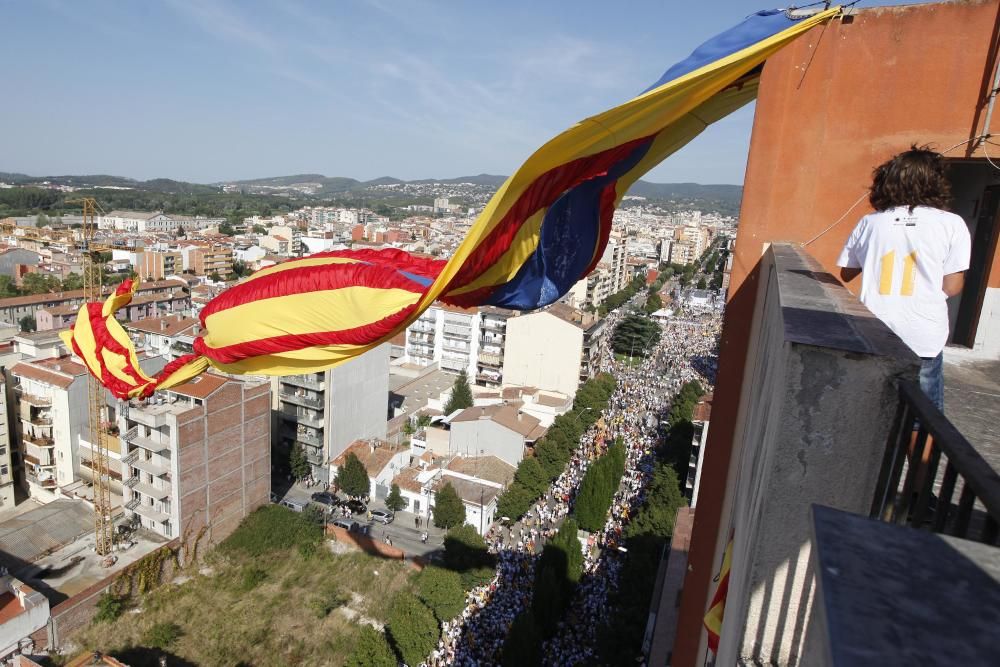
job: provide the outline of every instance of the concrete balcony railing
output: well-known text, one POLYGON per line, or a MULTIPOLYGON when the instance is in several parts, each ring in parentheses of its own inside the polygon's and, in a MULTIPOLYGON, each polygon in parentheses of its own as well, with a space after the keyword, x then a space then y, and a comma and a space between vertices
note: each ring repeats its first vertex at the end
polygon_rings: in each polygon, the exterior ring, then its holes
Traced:
MULTIPOLYGON (((803 250, 777 243, 766 250, 756 270, 756 306, 747 327, 747 350, 727 476, 734 483, 725 490, 727 500, 715 534, 715 572, 731 536, 733 548, 725 616, 715 665, 752 664, 795 665, 816 664, 803 657, 803 643, 809 629, 817 576, 811 564, 811 505, 818 504, 866 516, 871 509, 885 449, 899 401, 899 382, 916 380, 920 360, 893 333, 803 250)), ((694 527, 696 540, 704 505, 700 501, 694 527)), ((684 602, 678 632, 685 632, 684 602)), ((709 490, 703 477, 701 494, 709 490)))
POLYGON ((315 408, 324 408, 323 401, 318 397, 313 397, 295 394, 296 393, 280 393, 279 396, 282 401, 293 403, 304 406, 315 408))
POLYGON ((292 375, 281 377, 281 383, 306 388, 323 391, 325 387, 325 382, 321 380, 317 380, 313 374, 307 374, 303 375, 292 375))

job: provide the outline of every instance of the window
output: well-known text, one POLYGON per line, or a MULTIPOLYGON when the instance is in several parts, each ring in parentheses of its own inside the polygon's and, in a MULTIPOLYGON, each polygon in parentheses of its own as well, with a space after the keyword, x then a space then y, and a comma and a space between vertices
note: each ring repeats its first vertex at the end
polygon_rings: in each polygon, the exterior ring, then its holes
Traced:
POLYGON ((9 469, 8 465, 0 465, 0 476, 7 476, 9 473, 9 469))

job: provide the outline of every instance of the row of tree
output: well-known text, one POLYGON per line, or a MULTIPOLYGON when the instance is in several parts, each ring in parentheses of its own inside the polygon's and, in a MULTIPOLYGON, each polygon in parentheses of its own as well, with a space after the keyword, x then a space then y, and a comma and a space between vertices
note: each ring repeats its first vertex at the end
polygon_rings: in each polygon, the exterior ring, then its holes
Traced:
POLYGON ((591 532, 599 531, 604 525, 615 494, 618 488, 625 469, 626 459, 625 445, 619 437, 607 450, 603 455, 591 463, 581 483, 575 500, 573 515, 582 529, 591 532))
POLYGON ((575 397, 573 409, 556 418, 544 437, 535 444, 533 457, 525 457, 518 466, 514 480, 498 499, 498 510, 501 516, 515 520, 524 515, 537 498, 544 494, 553 480, 562 473, 576 448, 583 433, 599 419, 615 389, 616 383, 611 374, 600 374, 581 385, 575 397))
POLYGON ((678 478, 682 484, 688 469, 694 431, 693 418, 694 410, 705 391, 695 379, 684 384, 673 401, 666 420, 667 431, 659 453, 661 460, 673 467, 678 478))
POLYGON ((602 317, 611 311, 626 303, 644 287, 645 281, 641 275, 637 275, 633 279, 625 288, 607 297, 599 306, 599 312, 602 317))

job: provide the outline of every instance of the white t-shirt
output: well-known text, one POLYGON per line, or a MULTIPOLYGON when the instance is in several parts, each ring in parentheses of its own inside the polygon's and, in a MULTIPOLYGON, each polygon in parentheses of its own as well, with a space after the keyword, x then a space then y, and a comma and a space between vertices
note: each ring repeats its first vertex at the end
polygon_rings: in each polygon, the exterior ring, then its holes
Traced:
POLYGON ((839 267, 862 268, 861 301, 918 355, 925 358, 938 356, 947 341, 949 330, 947 299, 942 286, 944 275, 967 270, 970 262, 971 240, 968 228, 960 216, 934 208, 917 206, 911 214, 908 207, 899 207, 871 214, 862 218, 851 234, 837 261, 839 267))

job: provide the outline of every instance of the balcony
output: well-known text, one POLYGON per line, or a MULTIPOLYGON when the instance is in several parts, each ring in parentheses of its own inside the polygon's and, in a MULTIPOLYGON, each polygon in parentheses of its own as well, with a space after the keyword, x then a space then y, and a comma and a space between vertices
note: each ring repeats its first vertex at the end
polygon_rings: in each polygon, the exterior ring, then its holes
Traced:
MULTIPOLYGON (((133 460, 129 461, 127 456, 124 462, 140 471, 153 475, 155 477, 168 476, 170 471, 168 466, 162 465, 156 461, 159 456, 148 460, 140 456, 136 456, 133 460)), ((139 454, 140 450, 134 450, 133 455, 139 454)))
POLYGON ((38 486, 42 488, 51 490, 56 488, 57 484, 55 479, 51 477, 42 478, 29 472, 25 472, 25 477, 29 483, 38 486))
POLYGON ((318 397, 313 397, 291 393, 279 393, 280 400, 287 402, 309 407, 320 409, 324 407, 323 401, 318 397))
POLYGON ((444 334, 449 335, 456 336, 467 340, 471 338, 471 327, 467 325, 459 325, 451 323, 446 323, 443 328, 444 334))
POLYGON ((143 517, 160 523, 166 522, 170 520, 169 514, 166 514, 157 510, 152 506, 139 502, 132 507, 128 507, 136 500, 132 500, 126 507, 143 517))
POLYGON ((288 422, 310 426, 314 428, 323 428, 324 424, 322 416, 310 416, 304 413, 284 410, 280 412, 281 418, 288 422))
MULTIPOLYGON (((685 576, 674 655, 678 664, 693 664, 689 638, 700 636, 705 606, 716 586, 711 581, 728 542, 732 541, 732 559, 723 627, 714 664, 825 665, 942 664, 992 664, 995 660, 995 626, 1000 553, 996 548, 1000 515, 1000 478, 978 452, 924 396, 915 381, 920 360, 812 258, 796 247, 773 243, 760 260, 749 299, 746 346, 741 376, 730 370, 730 394, 740 420, 732 426, 732 441, 711 441, 703 462, 700 493, 720 493, 721 512, 708 521, 699 505, 690 552, 713 544, 714 561, 697 561, 685 576), (711 468, 717 445, 733 447, 722 454, 724 466, 711 468), (994 620, 991 631, 978 616, 988 608, 994 620)), ((660 600, 657 612, 673 609, 674 600, 660 600)))
POLYGON ((26 458, 29 458, 38 465, 50 466, 55 465, 54 456, 54 447, 50 446, 46 447, 39 447, 26 440, 24 452, 26 458))
MULTIPOLYGON (((148 484, 148 483, 139 482, 130 485, 134 490, 146 496, 152 497, 157 500, 162 500, 170 496, 171 492, 170 488, 163 488, 148 484)), ((129 480, 130 481, 138 478, 134 477, 129 480)))
POLYGON ((172 445, 170 440, 136 435, 128 441, 133 445, 157 454, 161 452, 167 452, 171 451, 172 445))
POLYGON ((281 377, 281 383, 299 387, 307 388, 322 391, 325 389, 325 381, 321 380, 317 380, 314 374, 307 374, 303 375, 292 375, 281 377))
POLYGON ((470 345, 466 342, 455 341, 447 338, 445 338, 442 343, 442 349, 468 354, 471 350, 470 345))
POLYGON ((50 407, 52 403, 51 397, 46 397, 33 394, 27 392, 20 386, 15 389, 16 394, 22 402, 34 407, 50 407))

